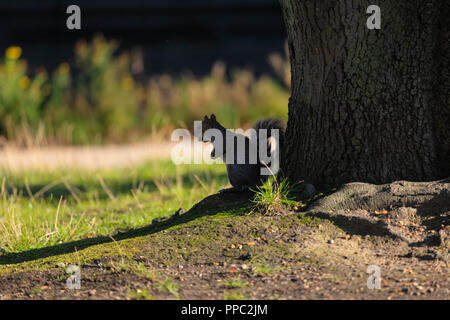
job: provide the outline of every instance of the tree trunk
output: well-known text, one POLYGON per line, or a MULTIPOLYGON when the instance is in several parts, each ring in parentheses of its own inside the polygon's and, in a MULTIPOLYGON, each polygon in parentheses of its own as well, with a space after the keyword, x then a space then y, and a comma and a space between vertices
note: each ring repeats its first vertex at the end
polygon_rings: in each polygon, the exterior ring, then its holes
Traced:
POLYGON ((289 105, 289 117, 286 134, 286 147, 282 161, 283 173, 292 181, 302 180, 321 185, 334 185, 355 181, 375 183, 387 183, 398 180, 424 181, 447 177, 450 173, 450 0, 379 0, 374 2, 381 8, 381 30, 369 30, 365 24, 369 16, 366 11, 373 1, 355 0, 280 0, 287 30, 292 72, 292 94, 289 105))

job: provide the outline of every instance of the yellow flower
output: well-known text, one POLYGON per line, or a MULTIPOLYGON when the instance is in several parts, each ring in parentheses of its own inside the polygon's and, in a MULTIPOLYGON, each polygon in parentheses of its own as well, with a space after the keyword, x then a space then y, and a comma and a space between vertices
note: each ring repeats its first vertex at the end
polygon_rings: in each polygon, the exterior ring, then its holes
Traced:
POLYGON ((17 46, 12 46, 8 48, 7 48, 5 52, 7 58, 12 60, 16 60, 19 59, 22 53, 22 51, 21 47, 17 46))
POLYGON ((21 88, 24 89, 28 87, 30 83, 30 81, 29 77, 25 76, 21 78, 19 83, 21 88))
POLYGON ((133 89, 134 87, 134 81, 132 77, 128 76, 124 78, 123 78, 121 82, 122 88, 127 91, 129 91, 133 89))
POLYGON ((63 75, 68 74, 70 70, 70 65, 67 63, 66 62, 62 63, 59 67, 59 73, 63 75))

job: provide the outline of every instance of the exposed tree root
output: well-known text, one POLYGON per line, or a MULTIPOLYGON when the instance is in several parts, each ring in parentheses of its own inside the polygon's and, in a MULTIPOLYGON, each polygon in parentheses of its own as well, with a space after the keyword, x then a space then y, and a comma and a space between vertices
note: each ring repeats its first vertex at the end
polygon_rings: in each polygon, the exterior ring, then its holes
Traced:
POLYGON ((436 247, 440 251, 438 255, 448 257, 450 234, 450 178, 438 181, 428 182, 415 182, 399 181, 383 185, 376 185, 365 183, 350 183, 342 186, 335 192, 314 202, 304 214, 329 219, 348 232, 363 235, 384 235, 405 241, 412 247, 436 247))

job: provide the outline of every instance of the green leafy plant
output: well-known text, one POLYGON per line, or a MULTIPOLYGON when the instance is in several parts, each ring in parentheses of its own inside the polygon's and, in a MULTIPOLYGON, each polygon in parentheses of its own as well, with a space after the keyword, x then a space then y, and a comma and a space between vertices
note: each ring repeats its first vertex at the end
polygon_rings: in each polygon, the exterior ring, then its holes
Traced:
POLYGON ((269 62, 281 79, 264 76, 256 76, 250 70, 242 69, 228 70, 225 64, 219 61, 214 64, 209 75, 200 77, 185 74, 177 77, 165 74, 144 76, 143 67, 136 69, 137 64, 143 66, 142 56, 127 52, 119 52, 119 42, 97 35, 90 41, 79 41, 75 47, 73 63, 64 62, 51 73, 40 67, 35 73, 22 57, 22 48, 14 46, 7 49, 4 58, 0 60, 0 136, 18 144, 96 144, 108 142, 128 142, 140 139, 144 136, 168 137, 174 128, 185 127, 192 130, 194 120, 200 119, 206 114, 216 113, 226 127, 248 127, 258 119, 267 116, 286 118, 289 95, 289 88, 284 79, 288 79, 288 60, 277 54, 271 55, 269 62))
POLYGON ((47 79, 47 74, 41 70, 36 76, 29 78, 27 67, 27 62, 21 58, 22 50, 19 46, 13 46, 6 49, 4 59, 0 61, 0 134, 15 140, 24 139, 24 136, 20 134, 25 131, 30 135, 32 135, 29 130, 30 127, 37 127, 40 115, 39 108, 45 96, 44 85, 47 79))

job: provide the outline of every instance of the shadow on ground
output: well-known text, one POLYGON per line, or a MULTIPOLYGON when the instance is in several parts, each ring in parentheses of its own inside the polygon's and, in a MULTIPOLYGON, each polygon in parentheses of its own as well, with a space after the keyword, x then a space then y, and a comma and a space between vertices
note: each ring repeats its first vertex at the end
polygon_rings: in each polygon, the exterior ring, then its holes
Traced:
MULTIPOLYGON (((7 185, 7 190, 9 194, 15 192, 23 197, 30 197, 45 198, 56 202, 62 197, 66 199, 73 198, 74 194, 78 195, 93 189, 100 190, 97 197, 100 200, 110 199, 110 195, 105 191, 105 187, 101 185, 100 181, 96 181, 94 185, 88 187, 83 183, 68 183, 63 178, 46 184, 27 184, 7 185)), ((146 186, 146 192, 152 192, 157 190, 157 185, 154 178, 149 179, 142 179, 136 180, 132 179, 124 180, 106 179, 104 182, 107 188, 114 196, 118 196, 130 193, 130 190, 138 189, 138 184, 142 184, 146 186)), ((196 174, 202 182, 208 179, 226 183, 227 178, 225 173, 205 173, 201 172, 196 174)), ((181 184, 189 189, 199 182, 194 178, 192 173, 181 174, 181 184)), ((177 176, 167 176, 164 180, 175 185, 177 182, 177 176)))
MULTIPOLYGON (((361 183, 351 183, 343 186, 327 196, 316 199, 300 210, 307 216, 330 220, 338 227, 349 235, 367 235, 386 236, 404 241, 412 246, 444 246, 450 241, 447 234, 450 211, 450 186, 448 180, 432 182, 412 182, 400 181, 385 185, 376 185, 361 183), (375 210, 383 210, 386 208, 385 214, 375 214, 375 210)), ((250 209, 252 192, 227 192, 212 195, 207 197, 195 205, 186 213, 176 212, 173 216, 153 220, 151 225, 119 233, 112 236, 103 236, 75 241, 68 243, 16 253, 10 253, 0 256, 0 265, 14 264, 73 252, 87 248, 95 245, 149 235, 193 220, 208 215, 214 215, 221 212, 238 213, 245 209, 250 209)))
POLYGON ((0 265, 14 264, 75 252, 95 245, 149 235, 193 220, 206 215, 214 215, 225 210, 229 212, 251 206, 250 200, 252 195, 250 192, 239 192, 235 193, 220 193, 209 196, 193 206, 190 210, 184 213, 178 211, 171 216, 154 219, 150 225, 124 232, 120 232, 112 236, 101 236, 88 239, 84 239, 62 244, 15 253, 8 253, 0 256, 0 265))

